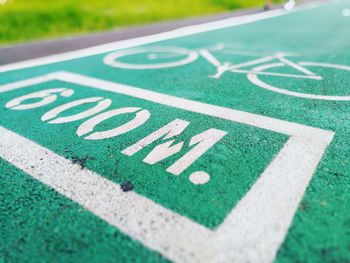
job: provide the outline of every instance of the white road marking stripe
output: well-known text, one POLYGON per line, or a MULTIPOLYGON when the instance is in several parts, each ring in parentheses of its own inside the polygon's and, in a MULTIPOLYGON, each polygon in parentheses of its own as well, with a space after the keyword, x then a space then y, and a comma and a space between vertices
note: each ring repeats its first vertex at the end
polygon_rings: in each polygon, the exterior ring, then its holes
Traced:
MULTIPOLYGON (((121 190, 120 186, 87 169, 83 169, 79 166, 32 141, 21 136, 0 126, 0 157, 6 160, 33 177, 54 189, 61 194, 73 200, 105 221, 138 240, 148 247, 159 251, 166 257, 179 261, 196 260, 196 257, 189 257, 190 253, 200 247, 204 247, 206 242, 212 238, 211 231, 187 218, 173 212, 134 192, 125 193, 121 190)), ((210 252, 210 247, 206 247, 202 253, 210 252)))

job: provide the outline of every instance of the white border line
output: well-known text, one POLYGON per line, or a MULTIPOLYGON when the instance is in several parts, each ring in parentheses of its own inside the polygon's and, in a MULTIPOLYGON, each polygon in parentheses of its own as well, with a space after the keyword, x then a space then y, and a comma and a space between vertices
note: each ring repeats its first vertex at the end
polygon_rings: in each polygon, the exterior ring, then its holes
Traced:
POLYGON ((299 7, 292 11, 286 11, 282 9, 274 10, 262 13, 240 16, 216 21, 197 25, 184 27, 166 32, 121 41, 113 42, 88 48, 43 57, 0 66, 0 73, 31 67, 54 63, 103 53, 111 51, 123 49, 147 44, 155 42, 177 38, 196 34, 246 24, 287 14, 293 13, 299 10, 306 10, 315 8, 323 4, 322 1, 315 1, 315 2, 304 4, 303 6, 299 7))
POLYGON ((263 116, 185 99, 72 73, 60 72, 0 86, 0 93, 52 80, 60 80, 138 98, 160 104, 277 132, 290 136, 287 142, 248 192, 237 204, 218 228, 213 231, 169 210, 134 192, 125 194, 120 189, 118 185, 89 170, 81 170, 77 165, 45 148, 19 135, 0 126, 0 156, 35 178, 48 185, 65 196, 75 201, 93 213, 132 237, 140 241, 146 246, 157 251, 171 260, 181 262, 272 262, 287 233, 299 203, 326 149, 332 140, 334 133, 330 131, 263 116))

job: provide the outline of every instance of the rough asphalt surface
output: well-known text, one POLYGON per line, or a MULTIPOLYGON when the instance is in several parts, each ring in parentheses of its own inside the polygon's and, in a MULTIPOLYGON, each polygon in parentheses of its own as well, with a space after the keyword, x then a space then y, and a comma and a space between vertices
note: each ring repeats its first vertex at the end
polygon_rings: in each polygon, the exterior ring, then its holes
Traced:
POLYGON ((1 48, 0 55, 3 64, 169 30, 186 25, 246 14, 252 15, 180 30, 146 38, 107 45, 79 53, 71 53, 64 59, 61 54, 52 61, 34 65, 0 66, 0 201, 0 262, 204 262, 350 262, 349 176, 350 154, 349 132, 350 80, 350 19, 343 11, 350 8, 350 0, 341 0, 305 5, 291 12, 280 10, 257 14, 255 10, 185 21, 148 26, 73 38, 1 48))

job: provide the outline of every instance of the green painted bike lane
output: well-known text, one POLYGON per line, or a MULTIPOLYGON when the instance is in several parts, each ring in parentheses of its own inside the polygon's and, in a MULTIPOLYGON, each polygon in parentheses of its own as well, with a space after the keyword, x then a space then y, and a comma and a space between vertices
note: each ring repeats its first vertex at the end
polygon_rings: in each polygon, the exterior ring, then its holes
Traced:
MULTIPOLYGON (((85 261, 108 262, 120 261, 213 260, 220 253, 223 261, 241 260, 247 258, 252 261, 271 261, 277 252, 276 262, 343 262, 349 260, 349 171, 348 116, 350 72, 350 19, 342 15, 342 11, 350 6, 350 1, 340 1, 284 14, 279 11, 271 13, 271 17, 253 22, 165 40, 159 40, 133 48, 110 50, 74 59, 1 73, 0 122, 3 139, 1 144, 1 235, 3 240, 0 251, 4 262, 35 261, 85 261), (284 133, 286 122, 273 123, 275 119, 317 128, 313 136, 304 139, 313 141, 312 146, 324 143, 318 137, 319 130, 335 133, 316 169, 306 173, 312 179, 306 191, 297 192, 300 202, 289 194, 301 179, 293 176, 283 185, 272 185, 276 191, 260 193, 273 203, 271 211, 286 222, 263 225, 263 215, 258 212, 270 203, 256 203, 255 224, 247 225, 247 229, 259 228, 264 233, 279 233, 240 243, 244 236, 228 237, 228 241, 236 242, 245 251, 232 254, 225 245, 214 247, 224 241, 209 236, 224 225, 232 210, 233 223, 245 219, 234 220, 236 212, 241 215, 239 204, 255 186, 268 166, 281 158, 280 154, 294 130, 293 125, 284 133), (57 154, 79 168, 70 174, 68 168, 62 168, 72 177, 89 175, 84 173, 90 170, 120 187, 122 196, 126 196, 121 210, 110 211, 112 197, 99 201, 100 193, 89 187, 88 199, 80 198, 81 190, 73 188, 77 196, 69 196, 65 182, 51 183, 41 178, 39 168, 48 169, 48 174, 60 176, 56 170, 67 163, 56 158, 57 166, 40 163, 57 154), (134 205, 141 202, 140 196, 152 201, 145 206, 161 205, 158 214, 138 213, 134 205), (97 98, 93 101, 79 104, 45 118, 50 111, 86 98, 97 98), (108 106, 100 110, 72 120, 64 118, 90 110, 96 104, 108 106), (299 206, 290 219, 282 216, 289 200, 299 206), (28 83, 23 82, 17 87, 12 83, 44 76, 51 73, 57 74, 52 77, 28 83), (271 244, 279 250, 266 247, 259 248, 259 244, 276 237, 271 244), (48 157, 38 155, 37 145, 48 150, 48 157), (23 149, 32 148, 31 142, 35 143, 31 160, 23 149), (36 104, 43 98, 54 98, 43 105, 36 104), (208 236, 209 242, 201 244, 197 239, 208 236), (180 234, 172 238, 167 226, 180 234), (242 112, 255 114, 246 121, 242 112), (37 95, 39 91, 52 89, 49 93, 37 95), (137 217, 137 225, 126 223, 137 217), (176 244, 187 239, 189 246, 176 244), (30 146, 16 145, 11 139, 30 146), (294 219, 288 232, 288 220, 294 219), (176 230, 176 222, 185 229, 176 230), (34 105, 22 109, 18 105, 34 105), (162 234, 170 236, 162 242, 162 234), (123 128, 113 133, 115 126, 123 128), (22 97, 33 93, 32 98, 22 97), (160 97, 164 93, 171 97, 160 97), (120 109, 126 113, 113 111, 120 109)), ((299 159, 301 167, 305 159, 315 162, 307 153, 299 159)), ((298 162, 290 169, 298 171, 298 162)), ((287 175, 281 169, 280 178, 287 175)))

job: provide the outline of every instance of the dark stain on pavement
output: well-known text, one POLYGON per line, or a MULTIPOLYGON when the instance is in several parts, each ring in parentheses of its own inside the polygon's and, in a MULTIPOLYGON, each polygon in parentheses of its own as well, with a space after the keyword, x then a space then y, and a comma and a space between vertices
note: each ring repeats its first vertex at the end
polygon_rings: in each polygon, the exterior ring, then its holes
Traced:
POLYGON ((129 181, 127 181, 121 184, 121 189, 125 192, 132 191, 134 187, 132 183, 129 181))

